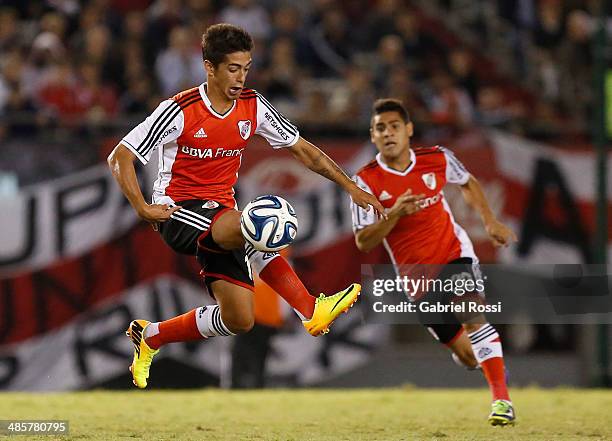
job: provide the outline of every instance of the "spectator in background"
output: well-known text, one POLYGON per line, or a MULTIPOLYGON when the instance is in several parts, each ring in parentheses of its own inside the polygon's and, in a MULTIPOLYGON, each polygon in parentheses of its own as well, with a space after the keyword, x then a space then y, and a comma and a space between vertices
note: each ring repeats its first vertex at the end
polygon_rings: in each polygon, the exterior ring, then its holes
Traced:
POLYGON ((501 128, 505 128, 510 122, 513 116, 509 108, 506 107, 503 94, 499 87, 491 86, 484 86, 479 89, 477 95, 476 121, 481 125, 486 127, 501 128))
POLYGON ((112 87, 102 83, 101 72, 101 66, 91 60, 82 62, 79 66, 78 73, 78 79, 75 90, 76 98, 79 108, 88 122, 96 124, 104 122, 116 113, 118 106, 118 99, 115 91, 112 87))
POLYGON ((160 54, 157 59, 155 65, 155 71, 160 84, 161 93, 166 96, 171 96, 181 90, 187 89, 193 86, 193 84, 199 84, 203 80, 201 51, 195 46, 187 28, 180 26, 175 28, 171 31, 169 47, 160 54))
POLYGON ((134 76, 129 78, 128 82, 127 89, 120 99, 118 104, 120 111, 128 115, 139 115, 151 112, 160 100, 154 92, 151 79, 148 76, 144 75, 138 77, 134 76), (152 106, 151 102, 155 103, 152 106))
POLYGON ((595 27, 592 17, 586 12, 581 10, 574 10, 568 14, 567 25, 567 38, 563 43, 560 50, 560 59, 563 66, 560 81, 560 95, 561 101, 565 108, 578 125, 581 130, 589 130, 588 122, 592 114, 593 93, 591 89, 583 86, 592 82, 593 74, 592 68, 593 64, 592 37, 595 27))
POLYGON ((273 11, 272 18, 273 25, 270 40, 271 41, 281 38, 287 38, 291 40, 297 57, 303 59, 305 48, 305 36, 300 21, 301 21, 300 12, 292 6, 286 5, 273 11))
POLYGON ((298 110, 296 101, 299 95, 298 89, 302 73, 298 64, 293 40, 288 37, 279 37, 273 41, 268 54, 269 58, 268 64, 262 76, 262 85, 265 90, 268 97, 275 102, 277 108, 284 114, 291 118, 295 115, 298 110))
POLYGON ((330 106, 333 115, 332 119, 343 124, 366 129, 369 125, 371 109, 371 104, 376 98, 376 94, 373 84, 372 77, 367 70, 353 65, 346 70, 339 87, 335 87, 331 95, 330 106))
MULTIPOLYGON (((125 49, 126 45, 133 47, 130 51, 133 55, 136 51, 136 47, 139 54, 138 59, 139 63, 143 62, 148 66, 153 66, 155 61, 156 55, 154 51, 155 46, 152 41, 147 38, 147 23, 145 14, 139 11, 131 11, 125 16, 123 26, 121 37, 122 44, 121 47, 125 49)), ((124 58, 124 65, 127 69, 129 64, 125 64, 125 61, 132 61, 132 58, 124 58)))
POLYGON ((219 21, 236 25, 244 29, 258 42, 265 41, 269 36, 271 32, 269 17, 268 12, 261 6, 252 0, 230 0, 228 6, 223 9, 219 15, 219 21))
POLYGON ((431 57, 440 57, 441 51, 433 40, 421 31, 418 21, 413 12, 407 9, 403 9, 394 15, 393 24, 394 33, 401 37, 403 44, 405 56, 409 59, 414 74, 418 79, 423 75, 426 62, 431 57))
POLYGON ((431 121, 436 124, 450 128, 465 128, 473 123, 473 104, 467 92, 455 84, 453 78, 446 72, 441 71, 433 75, 431 83, 432 87, 431 93, 426 101, 429 110, 431 114, 431 121))
MULTIPOLYGON (((0 115, 4 113, 13 116, 22 112, 30 111, 34 110, 30 97, 27 95, 24 83, 26 64, 23 56, 19 50, 15 50, 3 56, 3 61, 0 65, 0 115)), ((18 123, 23 124, 28 122, 24 120, 18 123)))
POLYGON ((395 35, 385 35, 380 41, 377 49, 376 56, 377 61, 374 67, 375 82, 378 88, 383 88, 387 80, 392 69, 397 66, 403 66, 407 67, 409 63, 405 56, 403 42, 399 36, 395 35))
POLYGON ((456 84, 465 90, 469 94, 472 101, 476 101, 479 85, 479 81, 475 72, 473 56, 466 48, 456 48, 451 51, 448 57, 448 66, 450 73, 453 77, 456 84))
POLYGON ((404 66, 399 65, 393 67, 389 74, 386 82, 382 90, 382 96, 399 99, 403 103, 410 113, 411 117, 415 122, 415 129, 420 130, 421 123, 428 123, 428 112, 423 101, 423 99, 419 92, 420 87, 415 82, 408 68, 404 66))
POLYGON ((381 39, 386 35, 395 31, 395 17, 401 9, 400 0, 377 0, 373 9, 368 13, 369 18, 366 23, 365 30, 361 35, 357 37, 361 47, 368 51, 374 51, 378 46, 381 39))
POLYGON ((113 42, 113 36, 108 27, 103 24, 96 24, 82 32, 78 37, 76 49, 78 54, 74 60, 86 60, 95 63, 101 67, 101 73, 103 81, 115 84, 122 84, 123 74, 123 66, 121 63, 121 51, 115 49, 113 42))
POLYGON ((541 0, 538 2, 536 18, 537 19, 534 31, 534 40, 536 45, 545 50, 553 50, 558 48, 564 36, 564 26, 563 5, 561 0, 541 0))
POLYGON ((332 8, 324 12, 320 23, 312 28, 308 35, 309 45, 309 55, 307 62, 313 74, 320 77, 335 77, 340 75, 347 67, 353 43, 350 36, 348 24, 342 12, 339 8, 332 8))
POLYGON ((168 46, 169 35, 174 27, 183 25, 184 20, 181 0, 156 0, 147 11, 149 19, 146 34, 146 38, 149 42, 151 46, 151 54, 159 54, 162 50, 168 46))
POLYGON ((43 79, 51 67, 58 62, 63 61, 65 55, 65 51, 63 45, 57 36, 51 33, 46 32, 38 35, 33 42, 28 61, 23 73, 23 83, 24 92, 28 97, 33 98, 37 93, 43 83, 43 79))
POLYGON ((36 103, 43 113, 52 120, 72 126, 74 126, 77 120, 80 116, 81 109, 77 100, 76 91, 76 81, 71 67, 69 63, 65 61, 61 61, 51 66, 45 73, 41 81, 41 86, 37 93, 36 99, 36 103))
POLYGON ((18 27, 19 25, 17 11, 12 8, 4 7, 0 9, 0 55, 14 48, 19 48, 22 44, 19 33, 18 27))

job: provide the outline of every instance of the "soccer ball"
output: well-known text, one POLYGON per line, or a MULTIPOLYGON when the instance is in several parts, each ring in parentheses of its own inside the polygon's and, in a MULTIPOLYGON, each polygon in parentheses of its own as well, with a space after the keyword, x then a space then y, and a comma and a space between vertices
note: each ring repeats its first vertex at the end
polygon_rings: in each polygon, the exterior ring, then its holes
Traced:
POLYGON ((278 251, 286 247, 295 239, 297 232, 298 222, 294 208, 284 199, 278 196, 272 195, 267 195, 258 197, 246 205, 242 212, 240 223, 242 233, 246 241, 253 245, 256 250, 269 252, 278 251))

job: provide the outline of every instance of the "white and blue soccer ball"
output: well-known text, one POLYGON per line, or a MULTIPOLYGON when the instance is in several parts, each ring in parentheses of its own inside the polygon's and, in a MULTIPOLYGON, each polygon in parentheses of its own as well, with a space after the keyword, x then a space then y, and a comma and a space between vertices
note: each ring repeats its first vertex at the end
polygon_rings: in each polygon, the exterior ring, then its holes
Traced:
POLYGON ((254 248, 260 251, 271 252, 280 250, 288 246, 295 238, 297 234, 298 222, 294 208, 284 199, 278 196, 272 195, 265 195, 258 197, 246 205, 242 211, 240 224, 242 233, 246 241, 253 245, 254 248))

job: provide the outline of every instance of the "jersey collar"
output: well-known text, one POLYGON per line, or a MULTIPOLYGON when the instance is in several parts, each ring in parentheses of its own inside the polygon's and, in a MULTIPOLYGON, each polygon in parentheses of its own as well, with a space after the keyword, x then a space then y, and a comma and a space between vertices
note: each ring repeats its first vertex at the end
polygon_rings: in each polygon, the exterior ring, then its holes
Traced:
POLYGON ((232 106, 225 113, 221 114, 214 110, 210 101, 206 93, 206 89, 207 83, 202 83, 199 87, 199 91, 203 101, 208 109, 214 116, 218 118, 223 119, 230 115, 233 110, 236 106, 236 100, 234 100, 232 106))
POLYGON ((403 171, 396 170, 386 165, 382 159, 379 152, 376 156, 376 160, 380 167, 386 171, 393 174, 401 176, 406 176, 414 167, 416 163, 416 156, 413 150, 410 148, 410 156, 411 162, 409 166, 403 171))

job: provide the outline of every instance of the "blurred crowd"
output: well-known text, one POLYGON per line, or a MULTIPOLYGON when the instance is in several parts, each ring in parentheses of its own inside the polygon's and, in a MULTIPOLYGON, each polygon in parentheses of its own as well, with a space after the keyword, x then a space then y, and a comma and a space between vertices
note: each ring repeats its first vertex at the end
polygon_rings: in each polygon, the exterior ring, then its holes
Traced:
POLYGON ((377 96, 399 97, 406 103, 422 134, 480 126, 505 128, 531 137, 544 137, 584 130, 592 99, 589 92, 592 60, 590 45, 594 28, 587 2, 557 0, 437 1, 439 18, 423 13, 425 1, 389 0, 101 0, 42 0, 36 1, 0 0, 0 139, 50 128, 75 132, 119 127, 119 132, 138 121, 164 98, 205 81, 200 48, 201 33, 213 22, 230 22, 241 26, 251 33, 256 42, 248 85, 258 89, 299 126, 327 130, 367 130, 371 104, 377 96), (515 63, 524 70, 515 78, 499 72, 498 61, 481 51, 481 47, 464 44, 462 36, 445 26, 444 13, 471 10, 477 11, 468 18, 466 26, 483 41, 495 39, 489 24, 500 20, 508 26, 508 40, 516 43, 515 63), (522 83, 524 73, 538 85, 530 91, 522 83))

